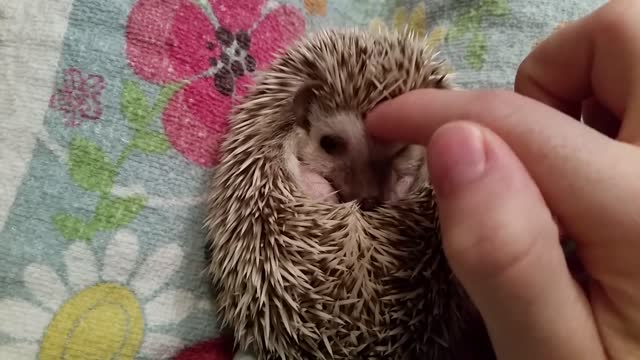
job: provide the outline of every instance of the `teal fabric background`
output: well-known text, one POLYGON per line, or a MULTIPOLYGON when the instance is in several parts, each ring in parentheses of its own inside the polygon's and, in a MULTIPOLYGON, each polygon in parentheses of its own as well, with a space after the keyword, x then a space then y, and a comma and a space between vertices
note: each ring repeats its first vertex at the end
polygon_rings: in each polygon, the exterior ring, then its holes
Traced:
MULTIPOLYGON (((171 355, 179 349, 219 335, 206 281, 202 278, 204 232, 201 225, 205 215, 205 185, 216 166, 198 164, 197 144, 184 145, 176 118, 166 115, 170 108, 192 117, 201 110, 190 110, 188 95, 201 93, 171 88, 177 83, 162 84, 141 77, 127 54, 127 25, 136 0, 74 0, 55 83, 51 84, 52 104, 42 120, 46 128, 37 145, 4 227, 0 235, 0 359, 56 358, 64 345, 55 345, 54 324, 70 323, 68 332, 57 336, 69 340, 90 328, 96 338, 86 345, 87 358, 103 358, 113 344, 118 359, 148 359, 171 355), (117 303, 126 321, 94 322, 84 326, 78 321, 93 310, 75 313, 64 305, 88 288, 112 282, 133 293, 135 302, 117 303), (84 106, 66 111, 61 97, 78 95, 84 106), (159 110, 144 119, 141 103, 159 110), (135 323, 135 310, 142 313, 141 323, 135 323)), ((370 26, 373 20, 393 27, 398 7, 410 14, 422 5, 426 15, 420 26, 426 29, 441 27, 447 32, 442 53, 454 64, 459 85, 470 88, 510 88, 518 65, 535 43, 552 32, 555 26, 586 14, 604 2, 600 0, 531 1, 523 0, 427 1, 327 0, 326 10, 310 11, 308 1, 267 1, 262 16, 281 5, 287 5, 303 19, 305 33, 327 27, 370 26)), ((218 130, 223 123, 213 122, 201 131, 218 130)), ((224 112, 211 108, 218 121, 224 121, 224 112)), ((95 310, 101 303, 88 304, 86 298, 80 302, 95 310)), ((275 19, 281 22, 293 29, 284 17, 275 19)), ((103 310, 115 317, 117 310, 103 310)), ((247 6, 261 1, 246 1, 247 6)))

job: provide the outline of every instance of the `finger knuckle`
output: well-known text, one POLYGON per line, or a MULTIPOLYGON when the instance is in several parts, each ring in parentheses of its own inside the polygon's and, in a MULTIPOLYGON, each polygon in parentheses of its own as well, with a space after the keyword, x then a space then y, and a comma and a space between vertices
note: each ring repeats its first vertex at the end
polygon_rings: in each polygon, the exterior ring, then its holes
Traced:
POLYGON ((538 67, 537 62, 533 59, 533 55, 529 55, 520 63, 516 71, 515 81, 514 84, 515 91, 520 93, 527 90, 522 87, 528 86, 533 83, 532 80, 535 79, 535 75, 538 67))
POLYGON ((525 226, 518 226, 513 222, 497 221, 496 217, 488 216, 476 223, 472 238, 460 242, 465 246, 450 247, 449 253, 458 263, 463 264, 470 271, 487 276, 499 276, 519 268, 533 256, 538 256, 540 249, 536 248, 544 244, 554 235, 545 228, 532 228, 525 226))

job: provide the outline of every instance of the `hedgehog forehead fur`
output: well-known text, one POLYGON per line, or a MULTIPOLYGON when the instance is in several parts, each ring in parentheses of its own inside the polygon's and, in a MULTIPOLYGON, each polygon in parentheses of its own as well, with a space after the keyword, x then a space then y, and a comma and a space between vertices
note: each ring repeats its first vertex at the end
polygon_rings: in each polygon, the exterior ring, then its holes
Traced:
POLYGON ((443 61, 433 61, 437 53, 421 39, 416 37, 412 32, 400 32, 395 36, 386 36, 382 33, 366 33, 353 31, 329 31, 321 32, 297 44, 274 65, 273 71, 287 75, 309 80, 316 80, 324 85, 318 93, 318 98, 324 110, 346 109, 362 112, 368 111, 381 100, 394 97, 411 89, 426 87, 434 87, 447 73, 443 61))
POLYGON ((458 341, 463 322, 470 308, 466 295, 451 273, 441 250, 435 199, 427 183, 405 199, 386 204, 370 212, 363 212, 353 203, 333 204, 313 202, 298 189, 287 167, 288 145, 295 121, 290 111, 291 98, 305 81, 314 80, 322 84, 316 98, 324 111, 343 110, 368 111, 379 102, 419 88, 451 87, 449 70, 443 61, 436 60, 437 53, 426 41, 410 32, 366 32, 353 29, 324 31, 306 36, 281 53, 271 67, 257 77, 255 85, 233 110, 228 133, 221 146, 220 158, 210 186, 208 215, 206 222, 209 255, 208 272, 215 289, 215 299, 222 326, 231 328, 238 348, 250 351, 260 359, 423 359, 453 359, 452 344, 458 341))
POLYGON ((317 91, 318 106, 324 111, 347 110, 366 112, 382 100, 393 98, 414 89, 430 87, 450 87, 453 75, 444 60, 436 60, 438 52, 427 44, 426 38, 419 38, 411 31, 394 32, 392 37, 390 33, 378 32, 363 32, 352 29, 343 31, 333 30, 322 31, 303 38, 283 52, 267 72, 257 76, 257 84, 250 99, 236 109, 241 112, 245 109, 253 107, 251 100, 261 100, 270 101, 270 110, 288 110, 285 106, 304 81, 315 80, 323 84, 317 91))

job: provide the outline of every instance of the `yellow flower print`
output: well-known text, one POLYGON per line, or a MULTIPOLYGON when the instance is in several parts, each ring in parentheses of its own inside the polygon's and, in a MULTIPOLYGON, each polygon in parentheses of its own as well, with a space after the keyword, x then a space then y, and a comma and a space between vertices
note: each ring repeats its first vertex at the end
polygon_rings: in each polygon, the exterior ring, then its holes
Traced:
MULTIPOLYGON (((412 8, 411 12, 407 15, 407 8, 400 6, 395 9, 393 17, 393 28, 400 31, 406 28, 420 37, 427 35, 427 41, 430 46, 439 47, 446 37, 446 28, 442 26, 436 27, 429 31, 426 6, 422 3, 421 3, 412 8)), ((383 30, 387 30, 387 27, 382 19, 378 18, 374 18, 370 23, 370 29, 374 31, 383 30)))
POLYGON ((377 17, 373 19, 372 19, 369 24, 369 29, 374 32, 387 30, 387 28, 383 20, 378 17, 377 17))
POLYGON ((327 0, 304 0, 304 7, 307 12, 312 15, 321 16, 325 16, 327 12, 327 0))
POLYGON ((420 36, 425 36, 426 32, 427 22, 426 9, 424 4, 420 4, 413 8, 413 9, 407 17, 407 10, 403 7, 399 7, 395 9, 393 20, 395 29, 401 29, 406 26, 420 36))
POLYGON ((92 248, 84 242, 76 242, 64 251, 63 258, 66 269, 64 277, 47 264, 31 263, 24 271, 24 283, 34 297, 28 298, 11 297, 0 300, 0 332, 11 337, 12 341, 7 344, 0 345, 0 359, 77 360, 112 359, 131 360, 141 357, 156 359, 163 358, 185 345, 182 339, 158 331, 164 326, 176 324, 185 318, 196 309, 206 309, 210 304, 189 291, 166 286, 182 262, 183 250, 176 242, 155 248, 151 254, 145 257, 139 256, 139 242, 136 235, 128 231, 120 231, 109 241, 101 267, 92 248))

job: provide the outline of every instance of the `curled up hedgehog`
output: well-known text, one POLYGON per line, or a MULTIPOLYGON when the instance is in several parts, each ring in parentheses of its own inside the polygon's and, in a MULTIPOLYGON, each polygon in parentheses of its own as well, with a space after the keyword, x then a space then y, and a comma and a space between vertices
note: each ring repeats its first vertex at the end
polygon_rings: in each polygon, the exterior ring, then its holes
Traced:
POLYGON ((356 30, 328 30, 306 36, 281 54, 271 67, 256 79, 256 83, 231 114, 229 132, 222 145, 220 161, 211 182, 207 223, 208 274, 214 284, 215 300, 222 326, 231 330, 238 349, 261 359, 494 359, 487 334, 474 307, 448 266, 440 244, 436 202, 428 181, 423 148, 412 145, 379 143, 365 135, 362 117, 378 103, 418 88, 453 88, 448 67, 426 40, 408 31, 388 32, 368 32, 356 30))

